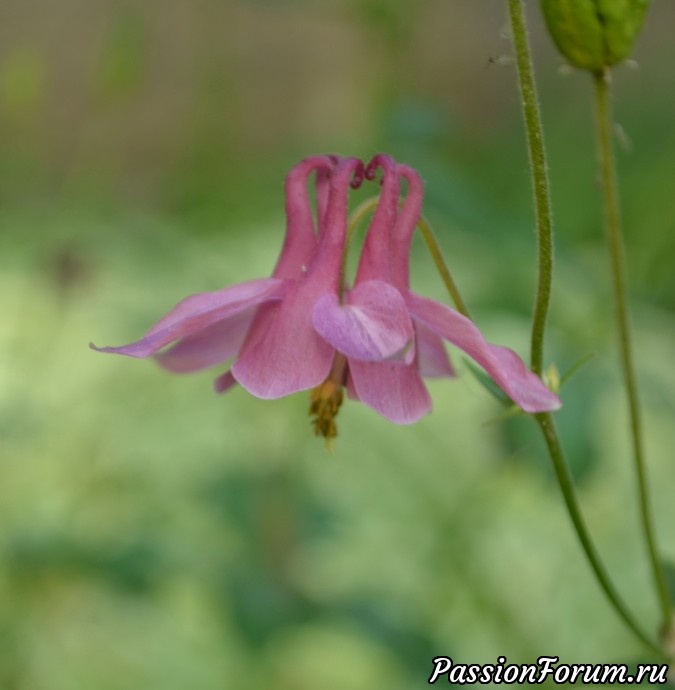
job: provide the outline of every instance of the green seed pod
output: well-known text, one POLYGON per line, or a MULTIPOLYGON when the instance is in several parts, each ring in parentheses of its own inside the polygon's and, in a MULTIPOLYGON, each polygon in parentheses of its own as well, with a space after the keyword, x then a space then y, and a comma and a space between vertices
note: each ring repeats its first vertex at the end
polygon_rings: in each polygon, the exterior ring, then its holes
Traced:
POLYGON ((641 27, 650 0, 541 0, 541 5, 549 31, 557 47, 569 62, 576 67, 593 71, 597 71, 621 61, 629 56, 635 39, 641 27))

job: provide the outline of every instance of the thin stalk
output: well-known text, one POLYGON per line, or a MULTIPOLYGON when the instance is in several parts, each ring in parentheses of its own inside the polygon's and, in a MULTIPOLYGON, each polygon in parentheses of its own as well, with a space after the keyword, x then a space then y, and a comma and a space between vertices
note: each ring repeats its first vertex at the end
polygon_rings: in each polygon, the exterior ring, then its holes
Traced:
MULTIPOLYGON (((541 118, 522 0, 508 0, 509 9, 528 145, 529 160, 533 183, 538 243, 538 279, 531 338, 531 369, 540 376, 543 369, 544 335, 550 300, 553 266, 553 227, 548 176, 541 118)), ((570 473, 550 413, 532 415, 543 433, 567 510, 584 553, 602 590, 617 613, 631 631, 651 650, 662 657, 664 653, 642 630, 625 605, 615 589, 593 543, 580 511, 570 473)))
POLYGON ((427 220, 422 215, 418 222, 418 227, 423 237, 437 269, 446 288, 457 310, 463 315, 470 319, 469 311, 445 262, 439 245, 431 227, 427 220))
POLYGON ((665 655, 657 644, 650 639, 637 623, 616 591, 600 558, 595 548, 579 508, 572 479, 558 438, 552 416, 548 412, 532 415, 542 431, 553 463, 555 474, 561 489, 566 507, 585 555, 601 588, 617 613, 628 627, 649 649, 660 657, 665 655))
POLYGON ((637 479, 641 525, 662 617, 662 626, 664 638, 671 632, 673 612, 663 569, 657 548, 647 478, 642 424, 631 339, 625 270, 624 248, 622 234, 619 195, 612 137, 612 118, 610 84, 610 71, 594 73, 594 87, 598 153, 601 172, 607 243, 611 266, 612 282, 621 364, 629 412, 634 463, 637 479))
POLYGON ((509 11, 516 57, 518 77, 522 101, 523 113, 527 136, 529 160, 533 186, 537 232, 538 278, 531 333, 531 368, 540 377, 543 370, 545 329, 550 300, 553 269, 553 227, 548 175, 541 118, 522 0, 508 0, 509 11))

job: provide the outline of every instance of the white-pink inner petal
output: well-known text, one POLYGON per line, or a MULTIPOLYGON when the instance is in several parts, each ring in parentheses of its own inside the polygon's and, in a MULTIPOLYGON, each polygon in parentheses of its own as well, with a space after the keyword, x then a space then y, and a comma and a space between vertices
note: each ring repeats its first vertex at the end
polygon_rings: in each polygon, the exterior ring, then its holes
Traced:
POLYGON ((391 285, 382 281, 373 280, 358 284, 349 292, 344 303, 340 304, 337 295, 332 293, 322 296, 313 308, 312 321, 317 332, 336 349, 349 357, 364 361, 381 361, 393 358, 410 359, 410 349, 413 345, 413 329, 406 305, 399 291, 391 285))

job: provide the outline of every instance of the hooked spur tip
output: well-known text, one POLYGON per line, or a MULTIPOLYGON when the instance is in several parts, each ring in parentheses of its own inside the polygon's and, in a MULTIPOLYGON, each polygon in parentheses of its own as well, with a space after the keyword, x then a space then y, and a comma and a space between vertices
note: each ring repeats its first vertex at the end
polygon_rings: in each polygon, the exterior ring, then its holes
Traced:
POLYGON ((369 180, 374 180, 376 176, 378 167, 381 167, 384 173, 385 174, 397 171, 396 170, 396 163, 392 157, 386 154, 376 154, 367 165, 365 171, 365 177, 369 180))
POLYGON ((335 156, 330 155, 313 155, 302 160, 292 167, 286 177, 285 184, 287 189, 291 186, 298 184, 304 184, 312 173, 316 172, 317 176, 324 175, 330 175, 336 166, 335 156))
POLYGON ((360 187, 366 176, 366 172, 363 163, 358 160, 358 164, 354 171, 350 185, 352 189, 357 189, 360 187))
POLYGON ((424 184, 420 174, 413 168, 405 164, 397 164, 397 171, 399 176, 407 182, 410 190, 417 190, 422 191, 424 184))

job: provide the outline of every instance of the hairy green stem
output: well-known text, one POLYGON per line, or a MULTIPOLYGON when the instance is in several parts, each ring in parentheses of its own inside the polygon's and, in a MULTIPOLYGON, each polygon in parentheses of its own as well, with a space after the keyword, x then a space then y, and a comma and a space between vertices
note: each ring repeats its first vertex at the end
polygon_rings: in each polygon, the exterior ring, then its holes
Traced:
POLYGON ((635 469, 637 478, 641 525, 661 612, 663 633, 666 638, 671 633, 673 622, 673 611, 662 565, 657 548, 646 473, 643 433, 631 338, 625 271, 625 263, 621 224, 620 205, 612 137, 612 118, 610 84, 610 71, 594 73, 594 88, 598 154, 600 166, 605 214, 606 235, 611 267, 613 295, 615 309, 621 364, 627 398, 635 469))
MULTIPOLYGON (((516 60, 528 146, 529 160, 533 183, 538 243, 538 279, 531 338, 531 368, 540 376, 543 368, 544 336, 550 299, 553 267, 553 227, 548 176, 542 126, 522 0, 508 0, 509 12, 516 55, 516 60)), ((643 631, 630 613, 615 589, 593 543, 580 511, 570 473, 550 414, 538 414, 534 417, 543 433, 567 510, 584 553, 603 592, 619 616, 638 638, 654 652, 662 656, 663 652, 643 631)))
POLYGON ((663 658, 663 652, 657 644, 650 639, 637 623, 616 591, 602 562, 594 546, 578 505, 573 483, 557 434, 552 417, 548 412, 533 415, 543 434, 553 463, 555 474, 561 489, 566 507, 585 555, 601 588, 617 613, 634 634, 653 652, 663 658))
POLYGON ((541 118, 522 0, 508 0, 509 11, 516 57, 517 70, 522 102, 534 196, 537 232, 538 258, 538 278, 531 333, 531 367, 534 372, 541 376, 543 368, 544 352, 544 336, 550 300, 553 269, 553 226, 548 176, 541 118))

